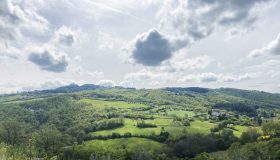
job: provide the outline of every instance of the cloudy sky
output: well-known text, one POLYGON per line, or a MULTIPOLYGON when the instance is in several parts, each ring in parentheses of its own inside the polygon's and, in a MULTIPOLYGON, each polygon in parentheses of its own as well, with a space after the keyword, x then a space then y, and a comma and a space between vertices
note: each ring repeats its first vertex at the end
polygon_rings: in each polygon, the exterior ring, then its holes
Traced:
POLYGON ((80 84, 91 83, 109 86, 115 85, 127 87, 148 88, 173 87, 178 86, 183 87, 196 86, 213 88, 228 87, 276 92, 280 92, 280 1, 276 0, 164 0, 131 0, 127 1, 113 0, 0 0, 0 93, 6 93, 38 89, 47 89, 74 83, 80 84))

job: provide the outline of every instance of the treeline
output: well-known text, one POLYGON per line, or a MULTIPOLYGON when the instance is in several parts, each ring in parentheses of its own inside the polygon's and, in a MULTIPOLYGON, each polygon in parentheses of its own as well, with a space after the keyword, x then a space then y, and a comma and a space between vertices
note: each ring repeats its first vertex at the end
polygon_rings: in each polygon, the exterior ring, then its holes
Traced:
POLYGON ((244 114, 248 116, 253 117, 257 116, 257 110, 259 107, 259 106, 251 104, 244 103, 238 102, 231 102, 233 103, 228 102, 226 103, 217 103, 213 105, 213 108, 221 109, 225 109, 227 110, 239 112, 239 113, 244 114))
POLYGON ((167 143, 169 147, 171 150, 172 155, 176 156, 174 157, 187 158, 185 157, 191 158, 195 157, 198 154, 205 152, 212 152, 229 149, 228 148, 232 145, 231 144, 238 141, 238 138, 234 136, 233 131, 228 129, 224 129, 218 134, 211 134, 207 135, 199 134, 188 134, 174 141, 170 141, 167 143))
POLYGON ((139 128, 156 128, 157 126, 157 125, 150 123, 148 123, 141 119, 142 120, 139 120, 137 121, 137 125, 135 125, 139 128))
POLYGON ((157 134, 144 135, 138 134, 133 134, 129 132, 127 132, 123 134, 121 134, 114 132, 113 131, 111 135, 97 135, 99 136, 87 135, 88 136, 84 139, 87 141, 88 140, 104 140, 120 138, 129 138, 133 137, 138 138, 143 138, 150 139, 155 141, 162 142, 162 143, 167 141, 169 137, 170 134, 162 128, 161 132, 157 136, 157 134))
POLYGON ((113 118, 111 119, 107 119, 95 122, 92 123, 90 128, 88 128, 87 127, 86 132, 93 132, 101 130, 105 130, 112 129, 124 126, 125 121, 124 118, 113 118))

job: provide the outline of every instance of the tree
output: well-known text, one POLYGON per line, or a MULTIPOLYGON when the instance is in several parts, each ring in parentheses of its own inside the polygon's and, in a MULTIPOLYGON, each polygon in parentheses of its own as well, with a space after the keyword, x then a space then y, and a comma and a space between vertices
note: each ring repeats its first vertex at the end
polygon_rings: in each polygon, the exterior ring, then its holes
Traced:
POLYGON ((20 143, 20 142, 24 141, 25 137, 26 137, 25 128, 25 124, 23 122, 19 122, 15 120, 9 120, 2 122, 0 132, 0 137, 2 141, 9 145, 13 145, 13 146, 20 143))
POLYGON ((274 137, 280 137, 280 121, 268 121, 270 122, 263 123, 262 128, 264 134, 267 135, 274 137))
POLYGON ((258 132, 256 128, 249 127, 247 131, 242 133, 241 137, 240 138, 240 142, 243 144, 250 142, 253 142, 257 141, 258 137, 262 135, 259 133, 258 132))
POLYGON ((216 142, 218 149, 224 150, 230 147, 232 143, 236 142, 238 139, 238 138, 234 136, 233 131, 228 129, 223 129, 220 134, 217 138, 218 138, 217 142, 216 142))
POLYGON ((56 127, 52 125, 46 125, 41 128, 36 136, 36 144, 40 151, 44 153, 44 155, 54 155, 58 150, 61 146, 62 138, 62 134, 58 131, 56 127))

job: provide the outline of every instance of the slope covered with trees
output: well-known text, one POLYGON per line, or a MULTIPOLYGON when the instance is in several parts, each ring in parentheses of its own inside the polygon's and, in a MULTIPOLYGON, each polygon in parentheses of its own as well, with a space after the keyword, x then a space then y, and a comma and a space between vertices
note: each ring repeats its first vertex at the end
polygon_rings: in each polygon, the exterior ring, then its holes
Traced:
POLYGON ((34 159, 38 158, 71 160, 86 159, 149 159, 255 159, 280 159, 280 151, 279 141, 280 135, 280 124, 279 120, 280 106, 280 95, 264 92, 233 89, 211 89, 194 87, 188 88, 139 89, 118 87, 112 88, 107 88, 94 85, 70 85, 53 90, 37 91, 0 96, 0 159, 34 159))

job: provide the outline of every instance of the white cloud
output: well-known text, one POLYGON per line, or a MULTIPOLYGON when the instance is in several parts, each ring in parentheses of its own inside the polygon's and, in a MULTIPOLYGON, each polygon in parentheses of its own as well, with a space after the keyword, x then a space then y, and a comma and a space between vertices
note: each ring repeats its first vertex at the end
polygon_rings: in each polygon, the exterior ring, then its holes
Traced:
POLYGON ((260 49, 253 50, 249 55, 248 57, 256 57, 263 56, 268 54, 273 55, 280 55, 280 34, 278 34, 278 35, 275 40, 274 40, 271 42, 266 46, 260 49))
POLYGON ((5 41, 14 40, 18 40, 22 35, 29 36, 37 35, 38 36, 45 33, 49 31, 49 24, 47 20, 41 16, 37 14, 35 6, 29 6, 29 8, 22 8, 21 3, 18 3, 14 1, 8 0, 4 0, 0 1, 0 32, 1 38, 5 40, 5 41))
POLYGON ((22 57, 22 54, 20 50, 14 47, 6 45, 1 45, 1 42, 0 45, 0 59, 12 59, 16 60, 22 57))
POLYGON ((1 87, 0 94, 6 93, 14 93, 26 91, 42 90, 53 89, 63 86, 68 85, 73 83, 77 83, 76 81, 72 80, 57 78, 55 79, 41 82, 31 83, 33 84, 17 83, 12 83, 0 84, 0 89, 1 87))
POLYGON ((242 75, 227 75, 222 73, 218 74, 210 72, 208 73, 192 74, 185 76, 178 80, 181 82, 185 82, 183 83, 190 82, 204 83, 213 82, 219 83, 228 82, 236 82, 250 79, 254 76, 251 74, 246 73, 242 75))
POLYGON ((133 88, 134 86, 134 84, 132 82, 128 81, 123 81, 119 83, 118 82, 118 86, 124 87, 127 88, 133 88))
POLYGON ((180 55, 178 56, 174 56, 171 60, 164 63, 160 69, 163 70, 170 72, 184 72, 188 71, 195 70, 203 69, 209 66, 209 65, 212 61, 213 60, 209 57, 205 55, 203 56, 192 58, 187 58, 183 55, 184 56, 180 55))
POLYGON ((116 86, 116 82, 112 80, 100 80, 97 84, 101 86, 108 87, 112 87, 116 86))
POLYGON ((178 36, 186 35, 187 41, 197 41, 209 36, 221 27, 229 31, 234 29, 236 35, 236 31, 240 31, 252 29, 253 26, 258 19, 262 12, 261 11, 264 7, 271 0, 256 0, 244 1, 228 0, 224 1, 216 0, 198 0, 194 1, 190 0, 170 0, 162 4, 162 9, 158 12, 159 17, 163 17, 162 20, 162 24, 163 28, 169 27, 170 33, 177 33, 177 37, 178 36))
POLYGON ((78 39, 78 32, 73 29, 69 28, 65 26, 60 27, 57 31, 55 31, 54 35, 53 40, 55 43, 67 46, 73 46, 77 43, 78 39))
POLYGON ((136 72, 126 74, 124 78, 126 82, 127 81, 131 82, 140 81, 145 81, 151 79, 156 75, 151 72, 147 70, 143 69, 143 70, 136 72))

